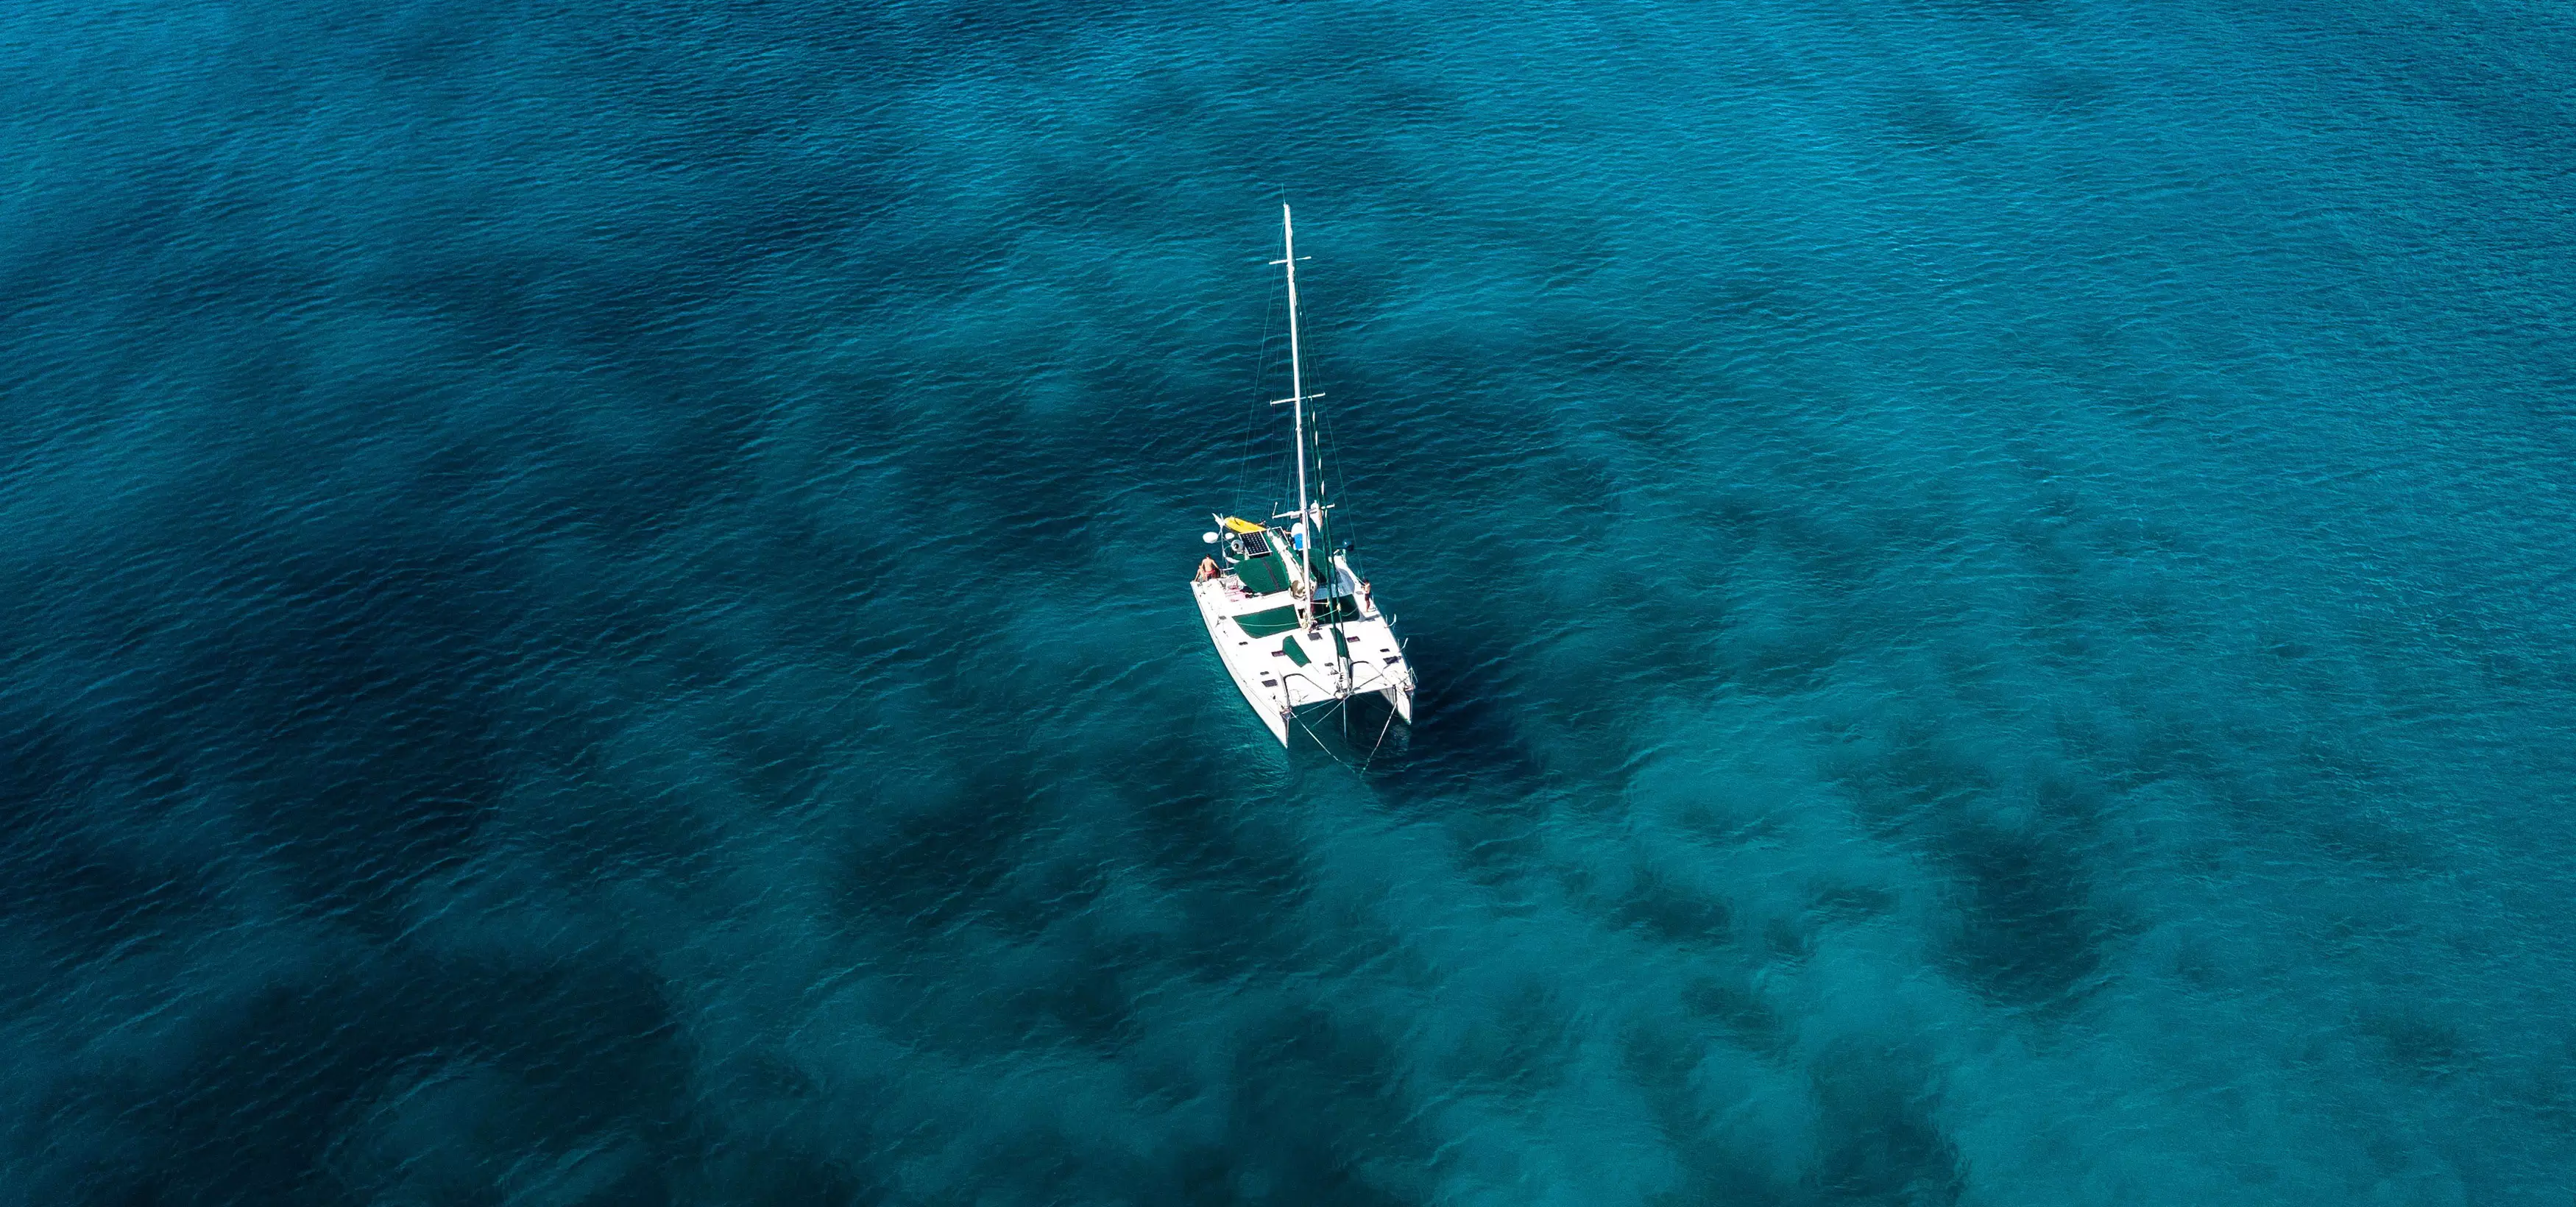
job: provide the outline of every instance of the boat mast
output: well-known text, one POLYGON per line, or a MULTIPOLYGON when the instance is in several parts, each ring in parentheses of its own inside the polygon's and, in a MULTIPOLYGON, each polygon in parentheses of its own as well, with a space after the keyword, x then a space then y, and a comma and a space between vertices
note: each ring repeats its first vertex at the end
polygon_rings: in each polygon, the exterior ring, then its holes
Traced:
POLYGON ((1300 605, 1301 619, 1311 621, 1315 591, 1312 550, 1318 535, 1309 500, 1303 420, 1302 373, 1294 263, 1293 223, 1289 205, 1283 201, 1283 263, 1286 267, 1289 336, 1291 342, 1292 396, 1298 491, 1298 523, 1305 528, 1300 555, 1306 589, 1300 605))

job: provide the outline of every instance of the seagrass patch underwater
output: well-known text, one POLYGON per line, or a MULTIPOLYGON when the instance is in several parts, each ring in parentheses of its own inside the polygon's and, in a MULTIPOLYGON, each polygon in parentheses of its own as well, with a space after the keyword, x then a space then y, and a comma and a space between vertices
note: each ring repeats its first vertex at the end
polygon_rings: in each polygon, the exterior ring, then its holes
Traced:
POLYGON ((1759 3, 1494 9, 1439 3, 996 8, 707 0, 83 5, 37 0, 0 16, 0 314, 0 1068, 0 1201, 11 1203, 2566 1203, 2576 1168, 2575 818, 2576 262, 2576 17, 2545 4, 1759 3), (1296 201, 1310 387, 1328 393, 1335 497, 1425 684, 1419 721, 1366 774, 1270 740, 1210 652, 1187 590, 1206 517, 1273 498, 1280 198, 1296 201))

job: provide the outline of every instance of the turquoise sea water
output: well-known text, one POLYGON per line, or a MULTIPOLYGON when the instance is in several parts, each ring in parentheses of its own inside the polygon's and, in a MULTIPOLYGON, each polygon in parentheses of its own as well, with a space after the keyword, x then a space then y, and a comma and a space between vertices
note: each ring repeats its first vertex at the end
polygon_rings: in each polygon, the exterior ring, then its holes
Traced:
POLYGON ((2576 633, 2576 18, 2557 5, 2102 3, 949 7, 727 2, 28 4, 0 13, 0 517, 0 1203, 2567 1203, 2576 1181, 2576 633), (1276 498, 1276 204, 1297 203, 1314 386, 1329 393, 1343 517, 1426 682, 1420 724, 1366 775, 1269 741, 1211 655, 1185 589, 1207 512, 1276 498))

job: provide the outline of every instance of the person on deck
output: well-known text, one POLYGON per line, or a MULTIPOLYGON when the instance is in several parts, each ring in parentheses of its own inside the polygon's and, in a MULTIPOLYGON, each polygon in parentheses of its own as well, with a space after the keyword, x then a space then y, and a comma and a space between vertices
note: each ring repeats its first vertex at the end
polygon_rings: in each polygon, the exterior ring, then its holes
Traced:
POLYGON ((1196 574, 1196 580, 1201 582, 1213 580, 1219 577, 1221 573, 1219 566, 1212 557, 1203 557, 1196 574))

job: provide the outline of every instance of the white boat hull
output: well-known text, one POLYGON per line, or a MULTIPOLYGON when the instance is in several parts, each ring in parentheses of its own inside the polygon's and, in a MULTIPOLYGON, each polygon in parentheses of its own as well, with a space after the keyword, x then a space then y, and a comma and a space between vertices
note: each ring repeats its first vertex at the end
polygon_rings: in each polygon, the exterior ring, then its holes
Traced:
MULTIPOLYGON (((1368 602, 1360 601, 1358 618, 1298 629, 1264 633, 1265 625, 1243 626, 1239 618, 1295 606, 1293 594, 1248 595, 1239 580, 1229 575, 1193 583, 1193 594, 1213 645, 1238 690, 1275 738, 1285 745, 1299 708, 1340 703, 1362 694, 1379 693, 1408 724, 1412 719, 1413 674, 1387 618, 1368 602)), ((1354 582, 1344 562, 1335 558, 1336 577, 1344 590, 1354 582)))

